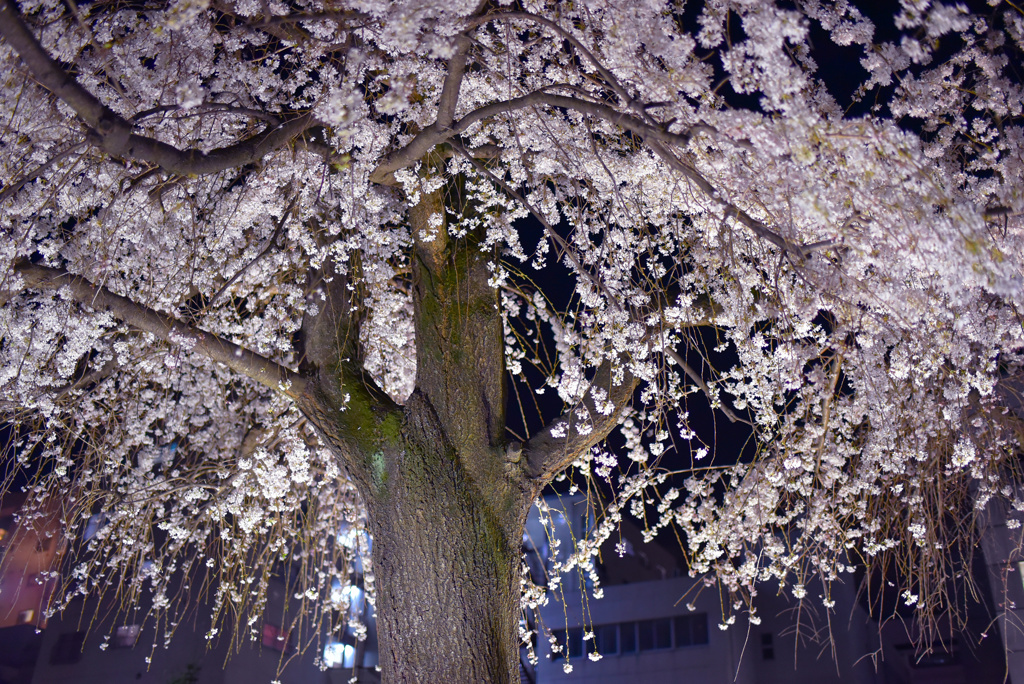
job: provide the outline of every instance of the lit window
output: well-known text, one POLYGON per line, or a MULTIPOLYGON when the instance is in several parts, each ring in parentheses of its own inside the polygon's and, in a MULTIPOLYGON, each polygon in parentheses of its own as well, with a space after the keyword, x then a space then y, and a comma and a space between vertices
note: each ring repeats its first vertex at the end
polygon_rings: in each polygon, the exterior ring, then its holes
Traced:
POLYGON ((0 544, 3 544, 5 540, 13 531, 15 526, 14 517, 13 515, 7 515, 0 518, 0 544))
POLYGON ((83 538, 86 542, 96 535, 96 534, 107 521, 107 517, 105 513, 100 513, 90 516, 86 525, 83 535, 83 538))
POLYGON ((357 617, 363 615, 365 608, 365 597, 363 589, 353 584, 344 584, 337 578, 333 578, 332 583, 330 597, 332 605, 335 609, 340 609, 346 605, 350 616, 357 617))
POLYGON ((18 614, 17 623, 20 624, 30 624, 33 622, 35 615, 35 611, 32 609, 29 609, 22 611, 18 614))
POLYGON ((329 668, 333 668, 350 669, 354 667, 355 653, 355 649, 353 645, 336 642, 330 642, 324 646, 323 659, 324 665, 329 668))
POLYGON ((116 630, 112 644, 115 648, 133 648, 137 642, 141 629, 140 625, 135 624, 119 626, 116 630))

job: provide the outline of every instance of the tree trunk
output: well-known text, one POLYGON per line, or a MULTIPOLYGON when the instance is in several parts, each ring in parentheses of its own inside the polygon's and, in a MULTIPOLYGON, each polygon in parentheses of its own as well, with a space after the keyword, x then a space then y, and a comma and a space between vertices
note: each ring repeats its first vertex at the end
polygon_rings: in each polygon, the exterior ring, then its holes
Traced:
POLYGON ((409 401, 400 440, 404 454, 381 453, 373 500, 368 507, 372 534, 380 663, 384 682, 424 682, 452 684, 509 683, 518 681, 519 573, 521 538, 529 497, 493 495, 473 481, 425 398, 417 392, 409 401))

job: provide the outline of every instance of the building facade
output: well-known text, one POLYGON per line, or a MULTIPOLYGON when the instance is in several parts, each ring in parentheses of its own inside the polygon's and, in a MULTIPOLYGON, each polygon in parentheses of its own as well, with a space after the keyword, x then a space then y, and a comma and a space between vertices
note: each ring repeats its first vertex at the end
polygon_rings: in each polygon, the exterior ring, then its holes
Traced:
MULTIPOLYGON (((997 635, 986 642, 979 633, 949 633, 931 654, 924 654, 913 646, 914 619, 879 620, 869 615, 859 577, 852 573, 833 583, 826 598, 821 586, 808 583, 803 601, 765 584, 756 600, 756 620, 740 609, 733 624, 722 625, 723 601, 717 587, 688 576, 681 560, 655 543, 645 544, 640 529, 624 519, 620 538, 613 538, 602 548, 598 570, 602 581, 598 599, 588 579, 569 572, 539 612, 545 630, 538 636, 536 684, 677 684, 788 684, 797 681, 825 684, 1001 684, 1007 672, 997 635), (835 604, 826 611, 825 598, 835 604)), ((594 520, 584 497, 549 497, 551 532, 544 531, 534 510, 525 535, 537 556, 550 566, 553 547, 570 550, 594 520)), ((990 628, 991 621, 982 616, 972 623, 990 628)))

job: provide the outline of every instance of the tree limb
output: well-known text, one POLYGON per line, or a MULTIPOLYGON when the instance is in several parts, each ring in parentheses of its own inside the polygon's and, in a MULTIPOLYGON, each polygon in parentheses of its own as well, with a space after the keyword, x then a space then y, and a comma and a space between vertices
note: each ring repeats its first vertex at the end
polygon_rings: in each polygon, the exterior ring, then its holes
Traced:
MULTIPOLYGON (((714 399, 710 389, 704 381, 700 374, 690 366, 685 361, 678 353, 671 349, 664 350, 665 355, 672 359, 705 395, 710 403, 714 399)), ((723 412, 730 422, 734 423, 738 422, 751 425, 750 421, 740 418, 727 406, 723 402, 719 401, 717 408, 723 412)))
POLYGON ((197 149, 181 150, 158 140, 132 133, 132 124, 103 104, 91 93, 79 84, 47 53, 22 21, 13 0, 0 0, 0 34, 19 55, 29 71, 38 82, 72 108, 90 129, 89 140, 112 156, 133 158, 156 164, 168 172, 177 175, 204 175, 251 163, 284 146, 316 122, 311 111, 231 145, 206 152, 197 149))
POLYGON ((25 185, 35 180, 48 171, 49 168, 63 160, 83 147, 86 143, 82 142, 66 148, 7 186, 0 194, 0 204, 17 194, 25 185))
POLYGON ((809 248, 787 239, 724 198, 704 176, 666 149, 662 143, 686 145, 690 139, 689 133, 677 134, 647 123, 604 104, 549 93, 539 90, 518 98, 486 105, 471 112, 446 129, 435 124, 426 128, 407 145, 388 156, 369 177, 372 182, 385 183, 388 175, 420 158, 433 146, 448 141, 467 130, 471 125, 489 117, 527 107, 542 105, 570 109, 604 119, 642 137, 657 154, 723 210, 726 218, 733 217, 756 235, 772 243, 782 250, 804 258, 814 251, 832 246, 832 241, 816 242, 809 248))
POLYGON ((533 106, 547 106, 574 110, 606 120, 640 136, 677 144, 687 144, 690 135, 673 133, 647 123, 605 104, 550 93, 545 90, 538 90, 523 96, 489 104, 474 110, 449 126, 443 125, 440 119, 423 130, 404 147, 391 153, 374 171, 370 177, 371 182, 382 183, 387 175, 414 162, 424 156, 431 148, 468 130, 472 125, 489 117, 533 106))
POLYGON ((618 384, 614 383, 611 360, 605 360, 598 368, 589 390, 580 404, 568 410, 536 434, 522 448, 526 461, 527 474, 539 489, 549 482, 556 474, 565 468, 593 446, 603 440, 618 425, 621 412, 631 401, 639 379, 627 370, 623 368, 624 376, 618 384), (592 393, 592 388, 600 388, 608 393, 605 404, 610 404, 612 411, 599 410, 592 393))
POLYGON ((471 22, 471 26, 476 27, 484 23, 500 19, 520 19, 540 24, 549 28, 565 40, 591 63, 612 90, 616 93, 623 105, 632 108, 635 101, 621 85, 612 73, 607 69, 603 65, 575 35, 563 28, 555 22, 530 12, 510 11, 482 16, 471 22))
POLYGON ((77 302, 94 309, 106 311, 122 322, 165 341, 178 345, 190 345, 192 349, 227 367, 293 399, 298 398, 306 390, 307 378, 273 361, 211 333, 196 329, 170 316, 160 313, 66 271, 22 261, 15 265, 14 271, 21 276, 27 288, 54 290, 64 288, 77 302))

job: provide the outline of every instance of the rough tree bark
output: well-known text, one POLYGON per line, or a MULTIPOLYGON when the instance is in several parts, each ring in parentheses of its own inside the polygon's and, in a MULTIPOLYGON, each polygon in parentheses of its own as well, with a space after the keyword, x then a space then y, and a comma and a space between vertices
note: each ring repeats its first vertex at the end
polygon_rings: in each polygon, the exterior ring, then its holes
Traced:
POLYGON ((469 473, 424 393, 417 392, 406 406, 398 450, 384 452, 386 479, 368 504, 377 590, 378 628, 383 680, 390 682, 518 682, 518 646, 516 637, 519 614, 519 585, 520 541, 529 498, 521 496, 510 502, 490 498, 469 473))

